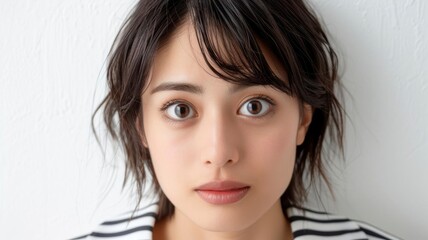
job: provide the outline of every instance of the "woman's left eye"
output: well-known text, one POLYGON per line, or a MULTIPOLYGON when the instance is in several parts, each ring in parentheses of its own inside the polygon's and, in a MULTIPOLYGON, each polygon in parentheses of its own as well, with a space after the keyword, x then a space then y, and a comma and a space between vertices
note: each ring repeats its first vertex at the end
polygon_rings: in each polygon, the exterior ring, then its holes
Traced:
POLYGON ((264 99, 257 98, 253 98, 245 102, 240 108, 238 112, 243 115, 253 117, 261 117, 267 114, 273 105, 272 102, 264 99))

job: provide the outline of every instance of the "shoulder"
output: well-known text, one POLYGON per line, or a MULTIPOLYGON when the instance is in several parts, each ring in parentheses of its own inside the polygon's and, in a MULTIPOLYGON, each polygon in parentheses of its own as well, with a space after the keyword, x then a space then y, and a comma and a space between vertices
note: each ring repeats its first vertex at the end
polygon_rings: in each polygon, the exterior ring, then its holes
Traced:
POLYGON ((354 220, 341 216, 325 212, 317 211, 305 208, 289 207, 287 210, 287 214, 290 222, 294 237, 296 240, 315 239, 371 239, 398 240, 400 239, 380 229, 362 221, 354 220))
POLYGON ((71 239, 72 240, 79 240, 106 239, 122 240, 123 239, 129 240, 132 239, 145 239, 149 240, 152 239, 152 232, 156 217, 158 213, 158 206, 157 202, 152 202, 146 204, 142 207, 134 211, 129 211, 120 215, 114 217, 102 223, 90 233, 71 239))

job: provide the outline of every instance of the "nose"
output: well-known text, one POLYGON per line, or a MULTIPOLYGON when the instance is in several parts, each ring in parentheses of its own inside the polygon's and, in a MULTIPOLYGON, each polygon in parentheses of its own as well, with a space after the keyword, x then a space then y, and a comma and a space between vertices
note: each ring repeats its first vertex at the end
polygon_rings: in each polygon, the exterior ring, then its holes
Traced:
POLYGON ((200 128, 200 137, 202 145, 202 160, 204 165, 221 168, 234 164, 239 161, 239 138, 240 136, 236 121, 234 121, 233 117, 218 113, 213 113, 206 117, 202 121, 200 128))

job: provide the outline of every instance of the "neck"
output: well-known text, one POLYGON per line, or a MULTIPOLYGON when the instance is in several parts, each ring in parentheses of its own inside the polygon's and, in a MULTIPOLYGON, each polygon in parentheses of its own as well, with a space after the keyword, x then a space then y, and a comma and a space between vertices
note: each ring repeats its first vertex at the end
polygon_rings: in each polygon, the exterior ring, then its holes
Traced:
POLYGON ((281 206, 280 201, 277 201, 270 209, 255 222, 251 225, 235 231, 210 231, 200 227, 179 211, 175 211, 174 215, 170 218, 162 220, 155 225, 154 234, 154 240, 186 240, 190 239, 213 240, 256 240, 261 239, 284 240, 288 240, 292 239, 292 233, 289 221, 286 216, 284 216, 281 206))

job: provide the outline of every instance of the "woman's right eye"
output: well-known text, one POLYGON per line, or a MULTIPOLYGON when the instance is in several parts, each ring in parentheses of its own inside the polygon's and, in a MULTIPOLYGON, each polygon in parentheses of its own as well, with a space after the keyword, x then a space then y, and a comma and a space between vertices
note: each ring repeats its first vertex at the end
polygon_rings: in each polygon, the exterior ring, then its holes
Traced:
POLYGON ((174 103, 170 104, 164 108, 165 114, 166 112, 167 117, 173 120, 181 121, 194 117, 195 113, 195 112, 192 107, 185 103, 181 102, 176 102, 178 103, 174 103))

